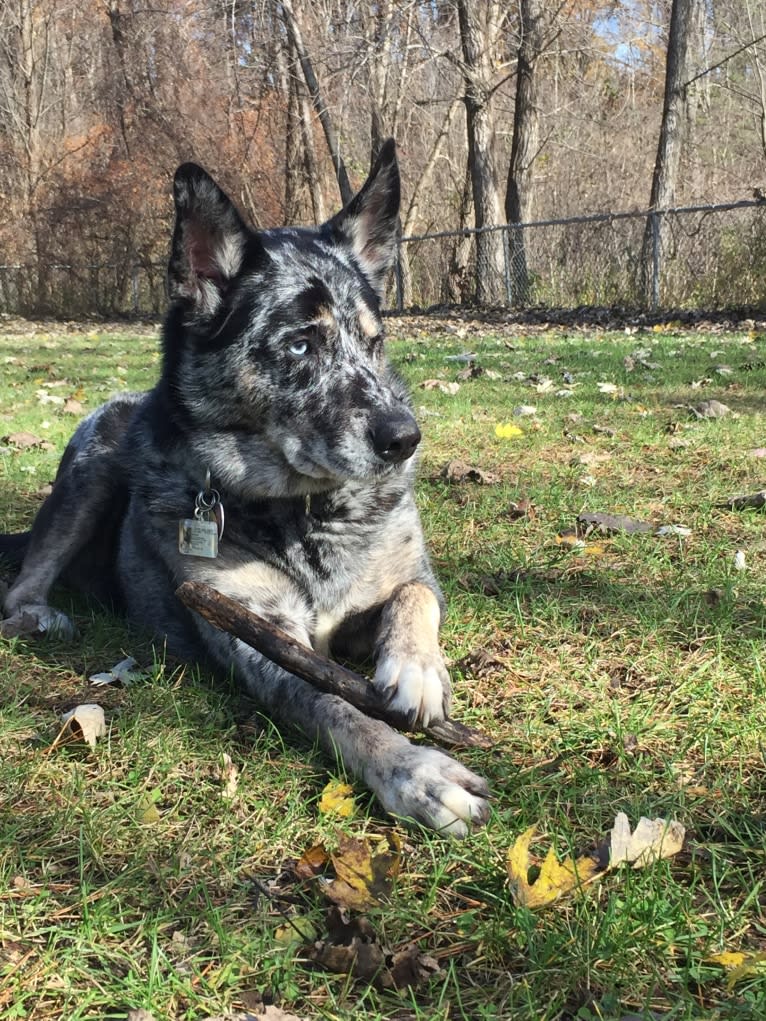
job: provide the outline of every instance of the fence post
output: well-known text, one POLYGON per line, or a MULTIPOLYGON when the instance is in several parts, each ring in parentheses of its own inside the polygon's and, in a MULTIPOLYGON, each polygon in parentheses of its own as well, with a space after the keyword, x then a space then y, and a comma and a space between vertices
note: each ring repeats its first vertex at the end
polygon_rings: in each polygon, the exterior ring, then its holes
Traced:
POLYGON ((651 291, 651 310, 655 311, 659 308, 660 300, 660 230, 659 215, 655 209, 650 214, 650 221, 652 241, 652 268, 651 291))
POLYGON ((510 245, 509 236, 510 228, 507 224, 502 230, 504 262, 504 270, 506 297, 507 304, 510 308, 513 303, 513 290, 511 268, 511 262, 510 245))

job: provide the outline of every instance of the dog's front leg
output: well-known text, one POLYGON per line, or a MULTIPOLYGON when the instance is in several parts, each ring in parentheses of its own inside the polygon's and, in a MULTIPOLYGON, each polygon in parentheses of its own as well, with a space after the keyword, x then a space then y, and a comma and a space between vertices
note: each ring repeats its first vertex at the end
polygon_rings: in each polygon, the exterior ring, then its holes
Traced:
POLYGON ((450 678, 440 649, 438 637, 441 614, 440 604, 433 589, 421 582, 409 582, 397 588, 382 609, 375 639, 376 670, 373 684, 387 704, 406 715, 411 723, 419 722, 424 725, 448 715, 451 698, 450 678))
POLYGON ((208 648, 221 663, 231 666, 245 688, 274 719, 297 727, 322 746, 329 755, 338 757, 346 769, 361 778, 375 794, 388 812, 454 836, 463 837, 475 826, 483 824, 488 816, 488 787, 483 779, 440 750, 413 743, 385 723, 368 717, 341 698, 323 693, 269 661, 244 643, 221 632, 199 619, 198 623, 208 648))

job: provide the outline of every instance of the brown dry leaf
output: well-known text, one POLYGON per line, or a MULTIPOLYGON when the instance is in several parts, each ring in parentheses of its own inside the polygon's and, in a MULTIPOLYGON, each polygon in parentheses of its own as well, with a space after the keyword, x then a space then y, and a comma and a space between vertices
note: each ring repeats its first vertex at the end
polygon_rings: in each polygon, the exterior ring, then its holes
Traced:
POLYGON ((303 1021, 305 1020, 291 1013, 285 1012, 280 1008, 273 1005, 258 1007, 255 1013, 249 1012, 237 1012, 205 1018, 204 1021, 303 1021))
POLYGON ((366 982, 373 982, 380 989, 395 989, 416 988, 440 971, 438 962, 421 951, 414 942, 393 953, 380 943, 372 925, 366 917, 352 917, 334 906, 327 913, 328 939, 314 943, 313 947, 304 949, 306 956, 319 965, 337 973, 346 974, 366 982))
POLYGON ((332 972, 351 975, 370 984, 385 968, 385 955, 381 944, 365 942, 354 936, 349 944, 337 945, 321 941, 308 950, 307 955, 310 960, 332 972))
POLYGON ((451 483, 474 482, 483 485, 491 485, 496 483, 500 480, 495 474, 470 465, 460 460, 451 460, 442 468, 441 477, 451 483))
POLYGON ((434 976, 440 973, 440 966, 436 959, 424 953, 414 943, 407 946, 402 950, 394 954, 389 966, 380 977, 380 987, 401 990, 408 988, 417 988, 434 976))
POLYGON ((651 820, 643 816, 632 833, 627 815, 623 813, 617 813, 609 839, 609 869, 623 862, 631 863, 634 869, 641 868, 658 859, 672 857, 680 851, 683 845, 685 834, 685 827, 677 821, 658 818, 651 820))
POLYGON ((599 863, 587 854, 575 860, 570 857, 560 864, 552 847, 548 851, 537 878, 531 885, 527 879, 531 863, 529 846, 536 833, 536 827, 532 826, 518 838, 508 853, 507 866, 512 895, 516 904, 531 908, 545 906, 553 902, 563 895, 581 887, 600 873, 599 863))
POLYGON ((63 409, 63 413, 80 416, 84 412, 84 408, 81 402, 74 398, 70 397, 64 402, 63 409))
POLYGON ((369 842, 340 834, 338 850, 330 856, 337 878, 323 886, 323 891, 327 897, 342 908, 362 910, 379 903, 382 898, 387 898, 390 893, 393 878, 398 872, 401 842, 396 832, 390 831, 380 841, 380 847, 374 852, 369 842))
POLYGON ((306 850, 296 864, 294 868, 294 872, 299 879, 306 880, 314 879, 322 873, 329 863, 330 858, 326 850, 323 845, 319 844, 311 847, 306 850))
POLYGON ((448 396, 454 396, 459 392, 460 384, 456 382, 447 382, 443 380, 435 379, 428 379, 420 383, 420 389, 431 390, 437 389, 442 393, 448 396))
POLYGON ((45 441, 30 432, 20 431, 2 437, 1 442, 5 445, 21 450, 30 448, 41 447, 45 441))
POLYGON ((94 704, 81 704, 60 717, 63 727, 51 746, 51 750, 69 735, 84 740, 91 748, 95 748, 98 739, 106 734, 106 727, 104 711, 100 705, 94 704))
POLYGON ((695 406, 690 406, 691 413, 697 418, 712 419, 722 418, 731 413, 730 407, 714 399, 710 399, 701 402, 695 406))

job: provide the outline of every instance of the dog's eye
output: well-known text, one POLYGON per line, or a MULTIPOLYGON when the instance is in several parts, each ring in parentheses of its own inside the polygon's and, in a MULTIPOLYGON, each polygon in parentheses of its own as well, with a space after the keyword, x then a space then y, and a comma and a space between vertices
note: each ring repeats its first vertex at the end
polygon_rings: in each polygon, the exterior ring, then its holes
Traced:
POLYGON ((298 358, 303 357, 309 353, 310 348, 309 341, 305 338, 295 338, 290 344, 288 349, 290 354, 298 358))

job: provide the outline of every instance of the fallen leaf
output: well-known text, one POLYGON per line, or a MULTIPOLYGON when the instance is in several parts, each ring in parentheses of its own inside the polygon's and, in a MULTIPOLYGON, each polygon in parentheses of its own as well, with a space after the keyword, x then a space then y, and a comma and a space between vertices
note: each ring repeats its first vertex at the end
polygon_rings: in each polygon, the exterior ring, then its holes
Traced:
POLYGON ((659 537, 674 536, 687 537, 691 535, 692 531, 689 527, 675 524, 659 526, 654 534, 659 537))
POLYGON ((513 414, 517 417, 528 417, 536 415, 537 411, 536 406, 522 404, 513 408, 513 414))
POLYGON ((81 704, 59 717, 64 725, 53 745, 57 744, 68 731, 73 735, 84 740, 91 748, 95 748, 98 739, 106 733, 105 715, 102 706, 95 704, 81 704))
POLYGON ((114 684, 120 686, 127 687, 142 675, 132 669, 137 665, 136 660, 131 657, 127 657, 118 663, 108 671, 94 674, 89 677, 89 681, 95 686, 105 686, 114 684))
POLYGON ((575 466, 594 466, 611 460, 612 456, 608 451, 588 450, 571 458, 569 464, 575 466))
POLYGON ((620 392, 621 388, 612 382, 598 382, 597 387, 600 393, 610 395, 616 395, 620 392))
POLYGON ((410 988, 417 988, 435 975, 440 973, 440 967, 438 961, 432 957, 425 954, 414 943, 395 953, 386 971, 381 975, 380 984, 382 988, 392 988, 399 990, 410 988))
POLYGON ((500 424, 500 423, 495 426, 495 436, 504 439, 514 439, 519 438, 524 435, 524 431, 519 427, 510 423, 500 424))
POLYGON ((508 506, 507 515, 511 520, 518 520, 524 518, 533 518, 535 515, 534 505, 530 499, 525 497, 521 497, 516 501, 511 501, 508 506))
MULTIPOLYGON (((29 432, 20 431, 4 436, 1 441, 3 444, 20 450, 38 447, 42 447, 46 442, 39 437, 29 432)), ((52 448, 52 444, 47 443, 48 448, 52 448)))
POLYGON ((330 861, 330 857, 323 845, 319 844, 311 847, 306 850, 296 864, 294 868, 295 873, 298 878, 304 880, 315 879, 325 870, 330 861))
POLYGON ((160 821, 161 816, 156 803, 160 795, 158 789, 142 795, 139 799, 136 806, 136 818, 140 825, 153 825, 160 821))
POLYGON ((432 390, 437 389, 442 393, 449 396, 454 396, 459 392, 460 384, 456 382, 449 382, 437 379, 428 379, 420 383, 420 388, 428 390, 432 390))
POLYGON ((355 810, 355 804, 353 794, 353 788, 349 785, 337 780, 332 780, 327 783, 322 792, 318 808, 320 814, 333 814, 345 818, 351 817, 355 810))
POLYGON ((81 402, 73 398, 69 398, 64 402, 63 409, 64 413, 74 415, 82 415, 84 408, 81 402))
POLYGON ((327 897, 342 908, 361 910, 376 904, 390 895, 393 878, 398 871, 400 850, 400 839, 392 830, 381 839, 379 850, 374 851, 369 843, 340 833, 338 850, 330 855, 337 879, 323 884, 322 889, 327 897))
POLYGON ((575 532, 566 530, 558 534, 555 540, 556 544, 564 548, 578 553, 579 554, 593 556, 599 556, 604 554, 606 550, 603 544, 587 542, 575 532))
POLYGON ((451 483, 473 482, 483 485, 492 485, 499 481, 498 476, 492 473, 470 465, 460 460, 452 460, 446 464, 442 470, 441 477, 451 483))
POLYGON ((201 1021, 304 1021, 304 1019, 293 1014, 284 1011, 280 1008, 272 1005, 258 1007, 255 1013, 249 1012, 237 1012, 201 1019, 201 1021))
POLYGON ((274 938, 277 943, 286 947, 314 941, 319 937, 316 927, 311 920, 303 916, 296 916, 288 919, 285 924, 278 927, 274 933, 274 938))
POLYGON ((745 552, 742 550, 737 550, 735 554, 733 566, 736 571, 744 571, 747 569, 746 556, 745 552))
POLYGON ((530 908, 548 905, 563 895, 579 888, 597 875, 599 871, 599 864, 589 855, 581 856, 575 861, 570 857, 560 864, 551 846, 540 868, 538 878, 530 885, 528 879, 531 863, 529 846, 536 833, 536 826, 531 826, 519 837, 508 852, 507 867, 512 896, 516 904, 530 908))
POLYGON ((384 970, 385 954, 379 943, 368 943, 354 937, 349 944, 337 945, 322 941, 317 943, 307 951, 306 956, 313 962, 326 969, 335 973, 350 975, 369 984, 384 970))
POLYGON ((239 780, 239 770, 228 753, 223 752, 218 770, 219 779, 224 783, 221 795, 224 799, 231 800, 236 796, 239 780))
POLYGON ((609 839, 609 869, 623 862, 631 863, 634 869, 641 868, 656 860, 671 857, 679 852, 683 845, 686 830, 682 824, 674 820, 641 818, 632 834, 626 813, 617 813, 609 839))
POLYGON ((711 956, 706 960, 721 965, 727 972, 727 990, 731 991, 738 982, 753 975, 766 973, 766 952, 761 951, 755 952, 733 952, 726 951, 711 956))
POLYGON ((703 401, 689 409, 695 417, 703 419, 716 419, 724 417, 732 412, 730 407, 714 399, 703 401))

